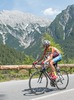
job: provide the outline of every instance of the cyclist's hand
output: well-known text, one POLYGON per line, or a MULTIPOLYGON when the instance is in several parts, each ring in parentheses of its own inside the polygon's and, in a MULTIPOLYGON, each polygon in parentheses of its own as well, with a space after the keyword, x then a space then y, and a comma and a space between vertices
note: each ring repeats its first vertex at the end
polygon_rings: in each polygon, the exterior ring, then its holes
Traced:
POLYGON ((36 61, 32 63, 34 64, 32 65, 36 65, 38 62, 38 61, 36 61))

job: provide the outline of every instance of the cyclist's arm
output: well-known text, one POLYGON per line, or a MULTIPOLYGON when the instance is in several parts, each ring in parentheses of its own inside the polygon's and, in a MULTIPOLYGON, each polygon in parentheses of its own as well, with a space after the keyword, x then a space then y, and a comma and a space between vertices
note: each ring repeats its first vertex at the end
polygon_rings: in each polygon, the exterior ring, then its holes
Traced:
POLYGON ((38 62, 42 61, 44 57, 46 54, 46 49, 45 49, 42 56, 38 61, 38 62))

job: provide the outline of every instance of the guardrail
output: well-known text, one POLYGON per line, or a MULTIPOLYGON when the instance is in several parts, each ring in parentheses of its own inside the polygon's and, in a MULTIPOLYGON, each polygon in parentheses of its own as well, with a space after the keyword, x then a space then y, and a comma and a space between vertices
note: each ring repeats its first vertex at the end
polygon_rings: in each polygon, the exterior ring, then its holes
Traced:
MULTIPOLYGON (((31 65, 0 65, 0 70, 4 70, 13 69, 18 69, 16 70, 23 69, 32 69, 34 67, 31 65)), ((59 67, 65 67, 70 68, 74 68, 74 64, 58 64, 59 67)), ((40 68, 42 66, 38 65, 36 66, 40 68)))
MULTIPOLYGON (((31 72, 31 69, 33 69, 33 66, 31 65, 0 65, 0 70, 12 70, 10 69, 16 70, 14 69, 18 70, 23 69, 28 69, 29 71, 29 76, 31 72)), ((69 70, 70 73, 72 73, 72 69, 74 68, 74 64, 58 64, 59 67, 67 68, 71 68, 69 70)), ((42 66, 38 65, 36 66, 39 68, 42 66)))

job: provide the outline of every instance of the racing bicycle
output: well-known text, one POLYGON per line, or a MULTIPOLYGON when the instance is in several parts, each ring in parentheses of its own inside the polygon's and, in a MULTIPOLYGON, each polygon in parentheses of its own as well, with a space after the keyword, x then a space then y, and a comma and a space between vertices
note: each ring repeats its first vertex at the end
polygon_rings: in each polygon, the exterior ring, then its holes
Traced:
POLYGON ((37 65, 33 65, 33 67, 37 70, 30 76, 29 81, 29 87, 32 93, 37 94, 41 94, 45 92, 48 86, 48 83, 50 82, 50 85, 54 87, 57 87, 59 90, 66 89, 67 85, 68 87, 69 80, 69 76, 67 71, 63 69, 60 69, 58 65, 58 62, 54 64, 54 68, 55 67, 58 78, 55 80, 53 80, 47 70, 49 68, 48 65, 44 66, 43 65, 40 69, 36 67, 38 66, 37 65), (51 80, 49 81, 47 80, 51 80))

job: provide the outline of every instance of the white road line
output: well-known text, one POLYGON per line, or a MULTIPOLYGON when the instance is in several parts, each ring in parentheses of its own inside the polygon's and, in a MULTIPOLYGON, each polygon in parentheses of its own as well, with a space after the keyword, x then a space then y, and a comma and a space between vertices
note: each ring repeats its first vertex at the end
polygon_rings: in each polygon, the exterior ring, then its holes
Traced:
POLYGON ((57 93, 53 93, 53 94, 40 97, 32 99, 30 100, 41 100, 45 98, 50 97, 61 94, 72 91, 74 91, 74 87, 73 89, 66 90, 62 90, 62 91, 57 93))

